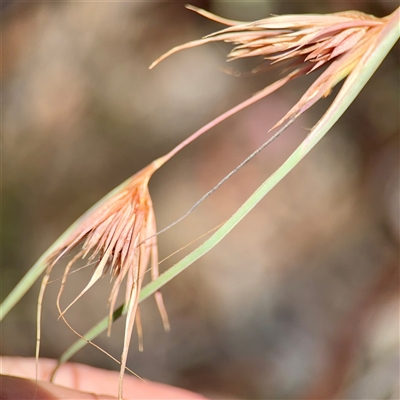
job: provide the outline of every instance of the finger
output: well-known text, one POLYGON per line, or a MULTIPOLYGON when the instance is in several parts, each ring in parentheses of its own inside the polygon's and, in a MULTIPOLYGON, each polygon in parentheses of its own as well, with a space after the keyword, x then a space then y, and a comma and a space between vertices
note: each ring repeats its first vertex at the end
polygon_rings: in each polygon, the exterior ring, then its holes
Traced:
POLYGON ((27 399, 44 400, 67 399, 90 399, 103 400, 116 399, 116 397, 105 395, 97 395, 93 393, 78 392, 78 391, 56 385, 50 383, 31 380, 13 376, 1 375, 0 399, 15 400, 27 399))
MULTIPOLYGON (((106 395, 115 396, 118 391, 118 380, 119 376, 118 372, 104 370, 77 363, 68 363, 61 366, 55 377, 54 383, 66 387, 86 392, 100 393, 106 395)), ((144 382, 132 376, 125 376, 124 381, 124 396, 133 399, 155 399, 160 398, 165 399, 206 400, 203 396, 178 388, 158 383, 148 381, 144 382)), ((0 361, 2 364, 2 373, 26 378, 35 379, 35 358, 1 357, 0 361)), ((44 381, 49 380, 52 372, 56 365, 56 361, 48 359, 40 359, 38 379, 44 381)))

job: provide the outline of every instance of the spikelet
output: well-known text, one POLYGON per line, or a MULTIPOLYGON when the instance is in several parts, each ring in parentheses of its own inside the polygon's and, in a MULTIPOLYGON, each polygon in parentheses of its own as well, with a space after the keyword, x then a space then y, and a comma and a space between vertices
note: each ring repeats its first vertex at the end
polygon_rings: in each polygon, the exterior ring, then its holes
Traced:
MULTIPOLYGON (((98 207, 88 213, 56 250, 50 260, 43 280, 38 303, 41 307, 45 287, 54 266, 60 258, 75 248, 79 248, 78 252, 65 268, 57 301, 60 316, 64 318, 65 312, 106 273, 110 272, 114 281, 109 298, 109 334, 111 328, 112 316, 119 291, 124 279, 126 278, 125 303, 127 314, 121 363, 119 390, 119 398, 122 399, 123 378, 132 331, 136 319, 140 349, 141 347, 141 327, 138 306, 140 292, 143 279, 149 263, 151 265, 152 279, 156 279, 158 275, 158 258, 155 217, 152 202, 148 188, 148 183, 151 176, 166 160, 160 158, 152 163, 129 179, 126 184, 98 207), (89 282, 72 303, 62 311, 60 305, 60 299, 70 269, 77 259, 87 257, 87 264, 96 264, 89 282)), ((165 329, 169 330, 168 319, 161 295, 158 291, 155 296, 165 329)), ((38 326, 40 326, 40 310, 38 310, 38 326)))
MULTIPOLYGON (((274 16, 248 23, 230 20, 222 18, 192 6, 186 7, 210 19, 228 26, 228 27, 197 40, 176 47, 170 50, 157 59, 149 68, 152 68, 167 57, 181 50, 213 42, 225 42, 234 44, 234 48, 228 53, 227 62, 242 58, 261 57, 273 64, 285 61, 291 64, 285 66, 286 76, 280 79, 234 108, 234 113, 266 96, 296 77, 310 73, 329 64, 328 68, 320 75, 295 105, 272 129, 277 127, 287 120, 296 118, 323 97, 327 96, 335 85, 349 74, 385 25, 389 17, 379 18, 356 11, 349 11, 323 15, 313 14, 274 16)), ((234 114, 229 110, 229 115, 234 114)))

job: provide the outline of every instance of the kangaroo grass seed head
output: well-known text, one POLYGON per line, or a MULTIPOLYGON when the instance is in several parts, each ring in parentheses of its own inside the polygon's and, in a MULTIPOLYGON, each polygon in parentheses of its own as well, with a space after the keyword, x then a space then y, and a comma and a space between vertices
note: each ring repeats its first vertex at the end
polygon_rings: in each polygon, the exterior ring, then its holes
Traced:
MULTIPOLYGON (((379 18, 356 11, 348 11, 323 15, 311 14, 273 16, 252 22, 243 22, 227 20, 190 5, 188 8, 204 16, 228 27, 197 40, 175 47, 157 59, 150 67, 151 68, 175 52, 212 42, 223 42, 232 43, 235 47, 227 54, 227 61, 232 61, 240 58, 261 57, 273 64, 285 61, 290 62, 289 67, 285 63, 285 70, 288 80, 310 73, 328 64, 329 66, 314 83, 297 103, 273 128, 277 127, 290 118, 297 117, 322 97, 326 97, 337 83, 343 79, 351 72, 366 50, 388 21, 388 17, 379 18)), ((266 96, 274 90, 266 90, 266 96)))
POLYGON ((323 15, 311 14, 275 16, 248 23, 223 19, 191 6, 188 8, 229 27, 206 36, 199 40, 193 41, 173 48, 153 62, 151 68, 170 55, 178 51, 211 42, 223 41, 228 43, 232 43, 236 46, 228 53, 227 62, 242 58, 260 56, 275 63, 290 59, 296 59, 307 64, 312 64, 312 70, 317 69, 330 60, 352 49, 371 28, 382 25, 382 19, 356 11, 350 11, 323 15))
MULTIPOLYGON (((126 364, 126 360, 135 319, 137 323, 140 350, 142 349, 141 338, 141 327, 138 306, 141 285, 149 264, 151 265, 152 279, 156 279, 158 275, 158 258, 155 215, 152 202, 148 188, 148 182, 154 172, 163 164, 164 160, 160 159, 152 163, 129 179, 124 186, 92 211, 88 213, 64 241, 60 245, 49 259, 47 271, 42 286, 46 285, 53 266, 58 262, 60 258, 75 248, 80 248, 78 252, 65 268, 57 301, 57 305, 62 319, 67 310, 107 272, 112 275, 113 284, 109 298, 109 334, 111 329, 112 315, 120 288, 126 277, 125 296, 125 307, 127 307, 127 318, 124 343, 121 361, 120 390, 118 390, 122 399, 122 379, 126 364), (60 300, 71 266, 80 258, 87 259, 87 264, 95 264, 91 278, 85 287, 70 305, 62 311, 60 305, 60 300)), ((156 300, 166 329, 170 328, 160 292, 156 293, 156 300)), ((40 296, 43 297, 44 289, 40 296)))

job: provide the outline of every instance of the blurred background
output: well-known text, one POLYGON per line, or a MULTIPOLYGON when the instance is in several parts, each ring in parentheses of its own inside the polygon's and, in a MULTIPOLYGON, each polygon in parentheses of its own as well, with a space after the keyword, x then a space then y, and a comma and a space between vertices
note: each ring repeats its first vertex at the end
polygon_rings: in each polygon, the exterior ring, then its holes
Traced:
MULTIPOLYGON (((194 390, 215 399, 399 399, 399 48, 397 44, 349 110, 304 161, 257 206, 219 245, 162 289, 172 328, 170 333, 165 333, 153 299, 143 302, 144 352, 138 353, 136 335, 132 340, 128 366, 142 377, 194 390)), ((3 2, 2 52, 3 218, 2 296, 6 296, 38 258, 66 228, 100 198, 144 166, 171 149, 196 129, 273 81, 277 74, 246 74, 258 63, 244 62, 227 64, 239 77, 223 72, 229 45, 213 44, 180 52, 149 71, 149 64, 169 48, 218 30, 221 26, 183 8, 186 2, 66 2, 3 2)), ((163 228, 186 212, 196 201, 267 138, 269 129, 298 99, 316 75, 298 80, 206 133, 158 171, 150 183, 159 228, 163 228)), ((290 155, 331 102, 333 95, 318 104, 199 207, 187 219, 159 237, 160 260, 227 219, 256 188, 290 155)), ((190 3, 230 19, 253 20, 284 13, 326 13, 354 9, 382 17, 394 11, 396 4, 388 1, 258 2, 194 1, 190 3)), ((36 305, 39 287, 37 283, 3 322, 2 355, 34 356, 36 305)), ((55 299, 63 269, 61 264, 54 270, 44 303, 42 356, 56 358, 77 338, 57 317, 55 299)), ((111 288, 107 276, 66 314, 76 331, 82 333, 107 314, 106 303, 111 288)), ((102 335, 95 342, 117 358, 121 355, 124 321, 115 322, 111 338, 102 335)), ((100 367, 118 370, 118 365, 97 350, 86 346, 73 360, 100 367)), ((91 271, 81 271, 70 276, 63 304, 83 287, 91 271)), ((160 265, 163 271, 194 248, 193 244, 160 265)))

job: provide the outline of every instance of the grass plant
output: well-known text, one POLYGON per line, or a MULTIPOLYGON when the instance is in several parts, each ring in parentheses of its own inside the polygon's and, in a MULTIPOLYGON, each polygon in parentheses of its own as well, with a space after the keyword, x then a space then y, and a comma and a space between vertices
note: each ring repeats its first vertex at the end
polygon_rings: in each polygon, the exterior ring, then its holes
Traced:
POLYGON ((0 305, 0 319, 3 319, 40 276, 45 272, 40 291, 38 305, 38 336, 36 356, 39 357, 41 308, 45 289, 53 268, 61 257, 78 247, 78 253, 65 268, 57 301, 60 317, 64 319, 67 310, 109 270, 114 280, 109 299, 109 315, 84 335, 60 357, 59 366, 71 358, 76 352, 106 329, 110 333, 112 322, 127 313, 124 343, 121 359, 119 398, 123 397, 123 378, 134 322, 141 338, 141 327, 138 309, 139 303, 155 294, 165 328, 169 328, 168 319, 159 290, 221 241, 318 143, 349 107, 399 38, 400 7, 387 17, 379 18, 353 11, 323 15, 291 15, 275 16, 249 23, 227 20, 193 7, 187 7, 202 15, 224 24, 226 28, 200 39, 174 48, 154 62, 151 68, 175 52, 212 42, 222 41, 235 44, 227 59, 231 61, 239 58, 260 57, 272 63, 284 63, 286 73, 283 77, 204 126, 163 157, 156 160, 119 186, 97 203, 64 232, 40 258, 0 305), (302 114, 320 99, 327 96, 338 82, 345 80, 340 90, 330 106, 311 130, 306 138, 278 169, 258 188, 228 220, 197 248, 162 274, 158 272, 157 235, 169 228, 157 232, 154 212, 147 185, 150 178, 161 166, 198 137, 220 122, 273 92, 292 80, 322 68, 326 68, 293 107, 271 129, 279 128, 275 134, 249 156, 175 223, 179 222, 240 168, 260 152, 302 114), (68 307, 61 309, 60 299, 70 270, 75 260, 88 257, 87 263, 96 263, 93 275, 84 289, 68 307), (116 308, 116 299, 124 280, 126 284, 124 304, 116 308), (152 281, 142 289, 142 280, 150 263, 152 274, 152 281))

